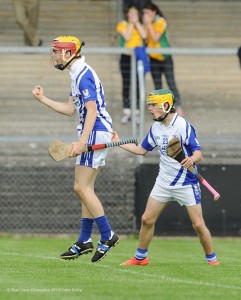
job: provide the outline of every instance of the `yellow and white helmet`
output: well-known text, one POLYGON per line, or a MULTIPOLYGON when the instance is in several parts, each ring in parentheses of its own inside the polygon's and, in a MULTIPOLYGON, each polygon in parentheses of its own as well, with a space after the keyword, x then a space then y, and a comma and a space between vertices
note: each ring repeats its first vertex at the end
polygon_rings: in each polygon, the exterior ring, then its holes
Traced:
POLYGON ((170 111, 174 106, 174 95, 172 91, 168 89, 158 89, 160 90, 155 90, 151 92, 148 96, 146 100, 147 106, 148 104, 152 104, 156 103, 159 108, 163 109, 164 112, 169 113, 170 111), (166 110, 165 106, 166 102, 168 104, 168 108, 166 110))
MULTIPOLYGON (((63 57, 63 60, 67 62, 66 63, 65 65, 61 64, 55 64, 52 59, 52 61, 54 65, 57 69, 64 70, 71 61, 75 58, 79 58, 80 56, 81 47, 85 45, 85 43, 84 42, 80 43, 80 40, 77 38, 73 36, 60 36, 56 38, 53 41, 51 48, 52 52, 54 50, 59 50, 63 57), (65 55, 67 51, 70 51, 71 56, 70 57, 68 60, 66 60, 65 55)), ((51 58, 52 58, 52 54, 51 53, 51 58)))

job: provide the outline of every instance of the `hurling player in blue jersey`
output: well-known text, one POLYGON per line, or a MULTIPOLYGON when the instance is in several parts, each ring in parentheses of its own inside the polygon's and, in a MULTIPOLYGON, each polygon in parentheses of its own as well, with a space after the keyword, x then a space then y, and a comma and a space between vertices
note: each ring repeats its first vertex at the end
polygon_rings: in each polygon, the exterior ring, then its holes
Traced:
POLYGON ((96 73, 85 61, 85 57, 80 55, 81 47, 85 44, 80 42, 78 38, 71 36, 61 36, 53 40, 51 51, 51 59, 54 66, 60 70, 69 69, 71 80, 71 90, 69 98, 65 103, 54 101, 48 98, 44 95, 43 88, 39 85, 35 86, 32 92, 35 98, 55 111, 68 116, 72 116, 77 112, 79 119, 79 123, 77 129, 79 137, 78 141, 72 143, 72 149, 70 157, 76 157, 75 178, 74 189, 82 203, 82 212, 81 231, 77 242, 66 251, 59 256, 63 259, 74 259, 83 254, 92 252, 94 248, 91 237, 94 222, 97 224, 101 237, 91 261, 96 262, 103 258, 113 246, 118 243, 119 239, 117 235, 113 232, 105 214, 101 203, 94 191, 94 185, 101 166, 105 166, 105 160, 107 153, 107 149, 85 153, 83 150, 86 144, 92 144, 107 143, 111 141, 112 131, 112 119, 106 110, 106 106, 103 87, 96 73))
MULTIPOLYGON (((121 146, 125 150, 138 155, 144 155, 155 148, 159 151, 160 157, 159 173, 153 188, 148 199, 145 211, 143 215, 139 237, 139 244, 135 254, 131 259, 121 264, 125 266, 132 265, 137 265, 144 266, 148 264, 148 249, 154 233, 155 224, 158 218, 169 201, 176 201, 181 205, 186 207, 189 217, 202 245, 208 264, 213 265, 218 265, 219 263, 213 250, 211 234, 205 224, 202 214, 200 188, 197 178, 186 169, 192 165, 194 165, 202 159, 201 149, 196 137, 195 131, 188 121, 178 115, 175 110, 174 105, 174 95, 171 90, 162 89, 156 90, 149 94, 146 101, 149 113, 155 122, 153 124, 141 145, 136 146, 132 144, 121 146), (168 142, 171 137, 178 137, 181 142, 183 150, 186 155, 185 159, 180 163, 167 155, 167 148, 168 142)), ((118 141, 120 136, 114 131, 112 141, 118 141)))

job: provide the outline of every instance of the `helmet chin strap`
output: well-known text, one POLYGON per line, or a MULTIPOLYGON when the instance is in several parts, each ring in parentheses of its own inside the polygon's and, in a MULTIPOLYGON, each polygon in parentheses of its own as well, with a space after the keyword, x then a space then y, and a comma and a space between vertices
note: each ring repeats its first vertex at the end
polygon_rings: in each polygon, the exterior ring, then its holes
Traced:
POLYGON ((168 116, 169 112, 167 113, 166 113, 164 117, 161 117, 161 116, 152 120, 159 122, 163 122, 166 118, 168 116))
POLYGON ((162 108, 165 113, 166 113, 164 117, 161 116, 152 120, 159 122, 163 122, 165 120, 169 113, 171 109, 171 106, 168 106, 170 107, 166 110, 165 111, 164 104, 166 103, 162 103, 162 108))
POLYGON ((54 67, 62 71, 72 62, 74 58, 77 58, 77 56, 73 56, 65 65, 61 64, 58 64, 54 67))
POLYGON ((86 45, 85 44, 84 40, 81 44, 79 49, 76 53, 65 65, 61 64, 54 65, 56 66, 54 67, 62 71, 74 60, 72 59, 78 58, 80 57, 76 55, 79 53, 80 53, 82 46, 86 45))

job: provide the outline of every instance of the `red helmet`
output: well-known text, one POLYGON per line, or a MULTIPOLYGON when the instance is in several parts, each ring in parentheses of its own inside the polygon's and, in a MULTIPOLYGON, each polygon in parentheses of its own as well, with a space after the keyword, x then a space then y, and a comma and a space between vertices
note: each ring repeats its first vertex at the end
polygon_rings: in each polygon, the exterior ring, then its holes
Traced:
POLYGON ((79 40, 79 39, 73 36, 60 36, 53 40, 52 48, 57 49, 59 49, 61 53, 62 52, 71 51, 71 55, 78 56, 80 56, 80 50, 81 44, 79 40))
POLYGON ((80 57, 80 55, 81 47, 86 44, 84 42, 80 43, 79 39, 73 36, 60 36, 53 40, 53 42, 51 48, 51 60, 56 69, 64 70, 74 58, 76 58, 80 57), (52 51, 55 50, 59 50, 60 52, 63 57, 63 59, 66 63, 65 65, 61 64, 56 64, 56 63, 53 58, 53 54, 52 51), (66 51, 70 51, 71 57, 67 60, 65 57, 66 51))

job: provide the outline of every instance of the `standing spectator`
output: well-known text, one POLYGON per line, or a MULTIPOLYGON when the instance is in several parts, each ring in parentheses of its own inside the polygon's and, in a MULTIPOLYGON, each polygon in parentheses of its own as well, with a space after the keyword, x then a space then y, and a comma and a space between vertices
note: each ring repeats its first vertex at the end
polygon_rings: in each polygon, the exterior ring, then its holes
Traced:
POLYGON ((91 237, 94 222, 97 224, 101 237, 91 261, 96 262, 102 259, 108 252, 119 240, 118 236, 113 232, 105 214, 103 207, 94 189, 96 179, 102 166, 104 166, 107 153, 106 149, 87 153, 83 151, 87 144, 92 144, 107 143, 111 141, 112 131, 112 120, 106 109, 106 104, 104 96, 104 90, 96 72, 85 61, 85 56, 81 57, 81 46, 85 43, 80 43, 79 39, 73 36, 61 36, 53 40, 51 50, 51 60, 54 66, 60 70, 68 69, 71 77, 71 91, 68 100, 64 103, 49 99, 44 94, 43 88, 39 85, 35 86, 32 93, 39 102, 59 113, 70 117, 77 113, 79 121, 77 128, 79 137, 78 141, 72 143, 72 149, 69 157, 76 157, 75 176, 74 189, 82 203, 82 223, 80 235, 76 243, 60 256, 63 259, 75 259, 82 255, 93 251, 93 245, 91 237))
POLYGON ((147 3, 152 2, 149 0, 123 0, 123 7, 126 7, 130 5, 134 5, 138 7, 141 10, 143 6, 147 3))
MULTIPOLYGON (((135 5, 130 5, 124 9, 125 19, 121 20, 117 25, 116 30, 119 35, 120 46, 132 49, 143 46, 143 41, 146 37, 146 33, 144 28, 140 21, 141 18, 140 11, 135 5)), ((131 120, 130 97, 131 71, 131 55, 127 54, 122 54, 120 58, 120 67, 122 79, 122 86, 123 108, 123 115, 121 121, 122 123, 126 123, 131 120)), ((137 110, 139 107, 139 90, 138 79, 137 82, 137 110)))
POLYGON ((13 4, 16 17, 16 20, 19 25, 23 30, 24 34, 24 44, 27 46, 41 46, 43 42, 40 38, 38 32, 38 26, 39 8, 40 0, 13 0, 13 4))
MULTIPOLYGON (((163 14, 157 6, 153 3, 149 2, 143 6, 143 21, 145 28, 147 32, 147 47, 152 48, 170 47, 167 34, 167 22, 163 14)), ((175 104, 176 110, 179 115, 183 116, 183 112, 181 106, 181 100, 179 92, 175 82, 174 73, 174 68, 172 56, 170 54, 166 54, 150 53, 150 58, 151 72, 154 83, 155 89, 162 89, 162 76, 164 73, 168 87, 172 90, 175 96, 175 104)))

